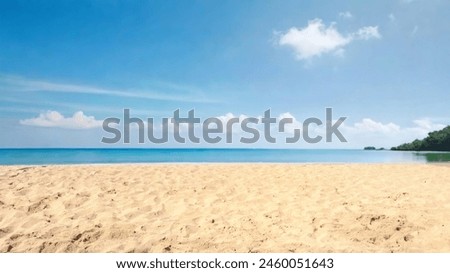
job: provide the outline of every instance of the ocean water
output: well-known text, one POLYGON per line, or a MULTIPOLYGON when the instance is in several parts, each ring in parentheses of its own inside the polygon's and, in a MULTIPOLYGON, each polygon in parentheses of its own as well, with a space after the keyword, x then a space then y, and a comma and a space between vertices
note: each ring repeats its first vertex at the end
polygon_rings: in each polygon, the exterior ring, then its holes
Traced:
POLYGON ((415 163, 440 162, 450 162, 450 153, 391 151, 387 150, 377 151, 353 150, 328 150, 272 149, 0 149, 0 165, 36 165, 59 164, 97 164, 120 163, 156 163, 199 162, 245 162, 302 163, 415 163))

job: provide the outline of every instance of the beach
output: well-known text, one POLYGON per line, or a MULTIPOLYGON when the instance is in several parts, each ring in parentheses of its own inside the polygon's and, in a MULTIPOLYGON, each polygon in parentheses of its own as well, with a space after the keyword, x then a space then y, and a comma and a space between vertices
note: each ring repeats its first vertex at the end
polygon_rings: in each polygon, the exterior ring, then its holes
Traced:
POLYGON ((227 164, 142 164, 19 166, 0 166, 0 252, 242 252, 450 252, 450 164, 252 164, 231 163, 227 164))

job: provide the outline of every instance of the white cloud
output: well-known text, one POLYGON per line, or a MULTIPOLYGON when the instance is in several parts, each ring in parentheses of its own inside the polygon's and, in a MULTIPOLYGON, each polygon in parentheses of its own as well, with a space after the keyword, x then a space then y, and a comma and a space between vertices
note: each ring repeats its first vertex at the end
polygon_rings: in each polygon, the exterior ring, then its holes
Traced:
MULTIPOLYGON (((292 123, 286 123, 284 127, 285 132, 289 134, 293 134, 295 131, 295 129, 300 129, 300 130, 304 129, 301 127, 303 127, 302 123, 297 120, 295 116, 288 112, 280 114, 277 120, 278 122, 283 119, 292 119, 292 123)), ((278 130, 278 128, 275 129, 278 130)))
POLYGON ((28 79, 20 76, 0 75, 0 92, 48 92, 67 93, 80 94, 101 95, 125 98, 131 98, 151 100, 174 101, 203 102, 214 102, 205 98, 201 91, 191 87, 182 88, 182 86, 174 84, 158 84, 163 86, 164 90, 159 90, 155 91, 154 89, 140 90, 128 89, 130 90, 122 90, 92 86, 66 83, 60 83, 49 81, 28 79))
POLYGON ((353 33, 346 35, 341 34, 336 28, 334 23, 327 27, 322 21, 321 19, 315 19, 308 22, 308 25, 304 28, 299 28, 293 27, 283 34, 279 36, 278 45, 291 47, 295 51, 297 59, 304 60, 327 53, 334 53, 338 55, 342 55, 345 46, 354 40, 360 39, 367 40, 374 38, 380 39, 382 37, 378 31, 378 26, 369 26, 363 27, 353 33))
POLYGON ((87 116, 81 111, 74 113, 72 117, 65 117, 57 111, 48 111, 45 113, 41 113, 38 117, 24 120, 20 120, 20 124, 25 125, 41 127, 52 127, 74 129, 87 129, 94 128, 102 126, 102 120, 97 120, 92 116, 87 116))
POLYGON ((408 127, 402 127, 392 122, 384 123, 369 118, 365 118, 351 125, 343 124, 342 129, 343 135, 348 139, 349 143, 347 143, 353 147, 361 147, 370 145, 373 146, 390 148, 390 147, 413 141, 415 139, 422 139, 426 137, 429 132, 439 130, 445 127, 445 124, 435 123, 429 119, 419 119, 412 121, 413 125, 408 127))
POLYGON ((324 53, 336 51, 349 43, 352 39, 342 36, 336 29, 333 24, 328 27, 325 26, 320 19, 315 19, 308 22, 308 26, 302 29, 298 29, 294 27, 288 30, 285 34, 280 37, 279 42, 280 45, 284 45, 292 47, 296 52, 297 59, 307 59, 315 56, 319 56, 324 53))
POLYGON ((241 114, 238 116, 237 116, 232 113, 228 113, 226 114, 221 116, 217 116, 218 119, 221 120, 222 123, 225 124, 231 119, 234 118, 238 118, 240 122, 241 121, 249 117, 249 116, 242 114, 241 114))
POLYGON ((435 123, 430 119, 426 118, 414 120, 413 122, 414 126, 410 127, 402 127, 392 122, 386 123, 379 122, 369 118, 364 118, 360 122, 356 122, 353 126, 346 126, 348 130, 358 133, 379 133, 392 136, 405 134, 405 135, 409 134, 415 137, 424 137, 430 132, 434 131, 439 130, 445 127, 446 125, 439 123, 435 123))
POLYGON ((430 132, 443 129, 446 125, 439 123, 435 123, 429 119, 425 118, 423 119, 414 120, 413 122, 416 126, 408 129, 418 132, 423 135, 428 134, 426 133, 430 132))
POLYGON ((400 127, 394 123, 390 123, 384 124, 380 122, 377 122, 369 118, 365 118, 360 122, 355 123, 354 126, 358 131, 367 132, 372 132, 391 133, 395 133, 400 131, 400 127))
POLYGON ((366 26, 368 27, 363 27, 353 34, 353 36, 355 39, 359 39, 368 40, 373 38, 376 39, 380 39, 381 37, 381 36, 378 30, 378 26, 366 26))
MULTIPOLYGON (((344 136, 348 141, 347 143, 341 143, 337 141, 330 144, 317 144, 322 147, 331 145, 326 147, 336 147, 359 148, 371 145, 388 148, 412 141, 415 139, 421 139, 427 136, 429 132, 439 130, 445 127, 445 124, 436 123, 427 118, 412 120, 412 125, 403 127, 393 122, 384 123, 370 118, 365 118, 352 124, 343 123, 339 128, 344 136)), ((279 123, 271 125, 271 132, 273 137, 277 138, 277 143, 283 144, 287 136, 292 137, 296 128, 303 132, 305 128, 303 126, 303 120, 300 120, 290 113, 286 112, 277 116, 277 122, 284 118, 291 118, 293 122, 284 124, 284 133, 279 132, 279 123)), ((310 135, 316 135, 325 136, 325 123, 320 126, 312 126, 308 127, 310 135)), ((225 127, 227 121, 233 118, 237 118, 241 121, 248 116, 242 114, 238 116, 232 113, 217 117, 222 121, 225 127)), ((263 137, 264 128, 261 121, 262 116, 258 117, 259 124, 253 127, 260 131, 260 143, 264 143, 263 137)), ((233 134, 242 136, 244 132, 241 129, 239 125, 233 128, 233 134)), ((297 145, 309 146, 302 139, 297 145)))
MULTIPOLYGON (((224 130, 225 130, 228 123, 232 118, 238 118, 240 123, 241 122, 245 119, 250 117, 241 113, 239 116, 237 116, 232 113, 227 113, 227 114, 220 116, 215 117, 218 118, 222 123, 224 130)), ((243 131, 240 125, 239 124, 237 125, 233 125, 232 133, 235 134, 239 134, 239 135, 243 134, 243 131)), ((260 118, 258 116, 258 122, 260 122, 260 118)))
POLYGON ((354 16, 348 11, 344 11, 346 12, 341 12, 339 13, 339 17, 346 19, 350 19, 354 16))
POLYGON ((229 120, 233 118, 237 118, 237 116, 236 116, 232 113, 227 113, 227 114, 220 116, 216 117, 223 123, 221 124, 226 124, 229 120))

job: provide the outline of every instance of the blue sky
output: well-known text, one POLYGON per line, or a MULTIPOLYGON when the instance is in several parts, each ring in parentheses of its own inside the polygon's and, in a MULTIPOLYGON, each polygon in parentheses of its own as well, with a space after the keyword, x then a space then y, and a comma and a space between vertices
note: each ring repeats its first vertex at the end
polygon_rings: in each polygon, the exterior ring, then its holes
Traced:
POLYGON ((0 147, 98 147, 103 133, 96 122, 111 116, 121 117, 122 108, 130 108, 132 113, 142 118, 170 116, 179 107, 183 113, 195 108, 197 115, 204 118, 235 115, 260 116, 268 107, 276 117, 288 113, 300 121, 312 116, 324 117, 325 107, 333 107, 336 117, 346 116, 345 131, 349 142, 298 146, 310 148, 331 147, 358 148, 365 145, 391 146, 425 136, 428 131, 438 129, 449 123, 450 80, 448 76, 450 39, 450 1, 395 0, 391 1, 133 1, 0 1, 0 118, 3 128, 0 138, 0 147), (70 126, 74 115, 91 126, 70 126))

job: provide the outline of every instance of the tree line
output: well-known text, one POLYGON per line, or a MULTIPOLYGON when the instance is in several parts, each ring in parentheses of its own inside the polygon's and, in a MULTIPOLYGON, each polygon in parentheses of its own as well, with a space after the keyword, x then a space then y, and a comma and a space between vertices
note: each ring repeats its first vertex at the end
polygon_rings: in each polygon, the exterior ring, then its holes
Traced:
POLYGON ((427 137, 421 140, 417 139, 410 143, 406 143, 396 147, 392 147, 391 150, 419 151, 450 151, 450 125, 441 130, 430 132, 427 137))

